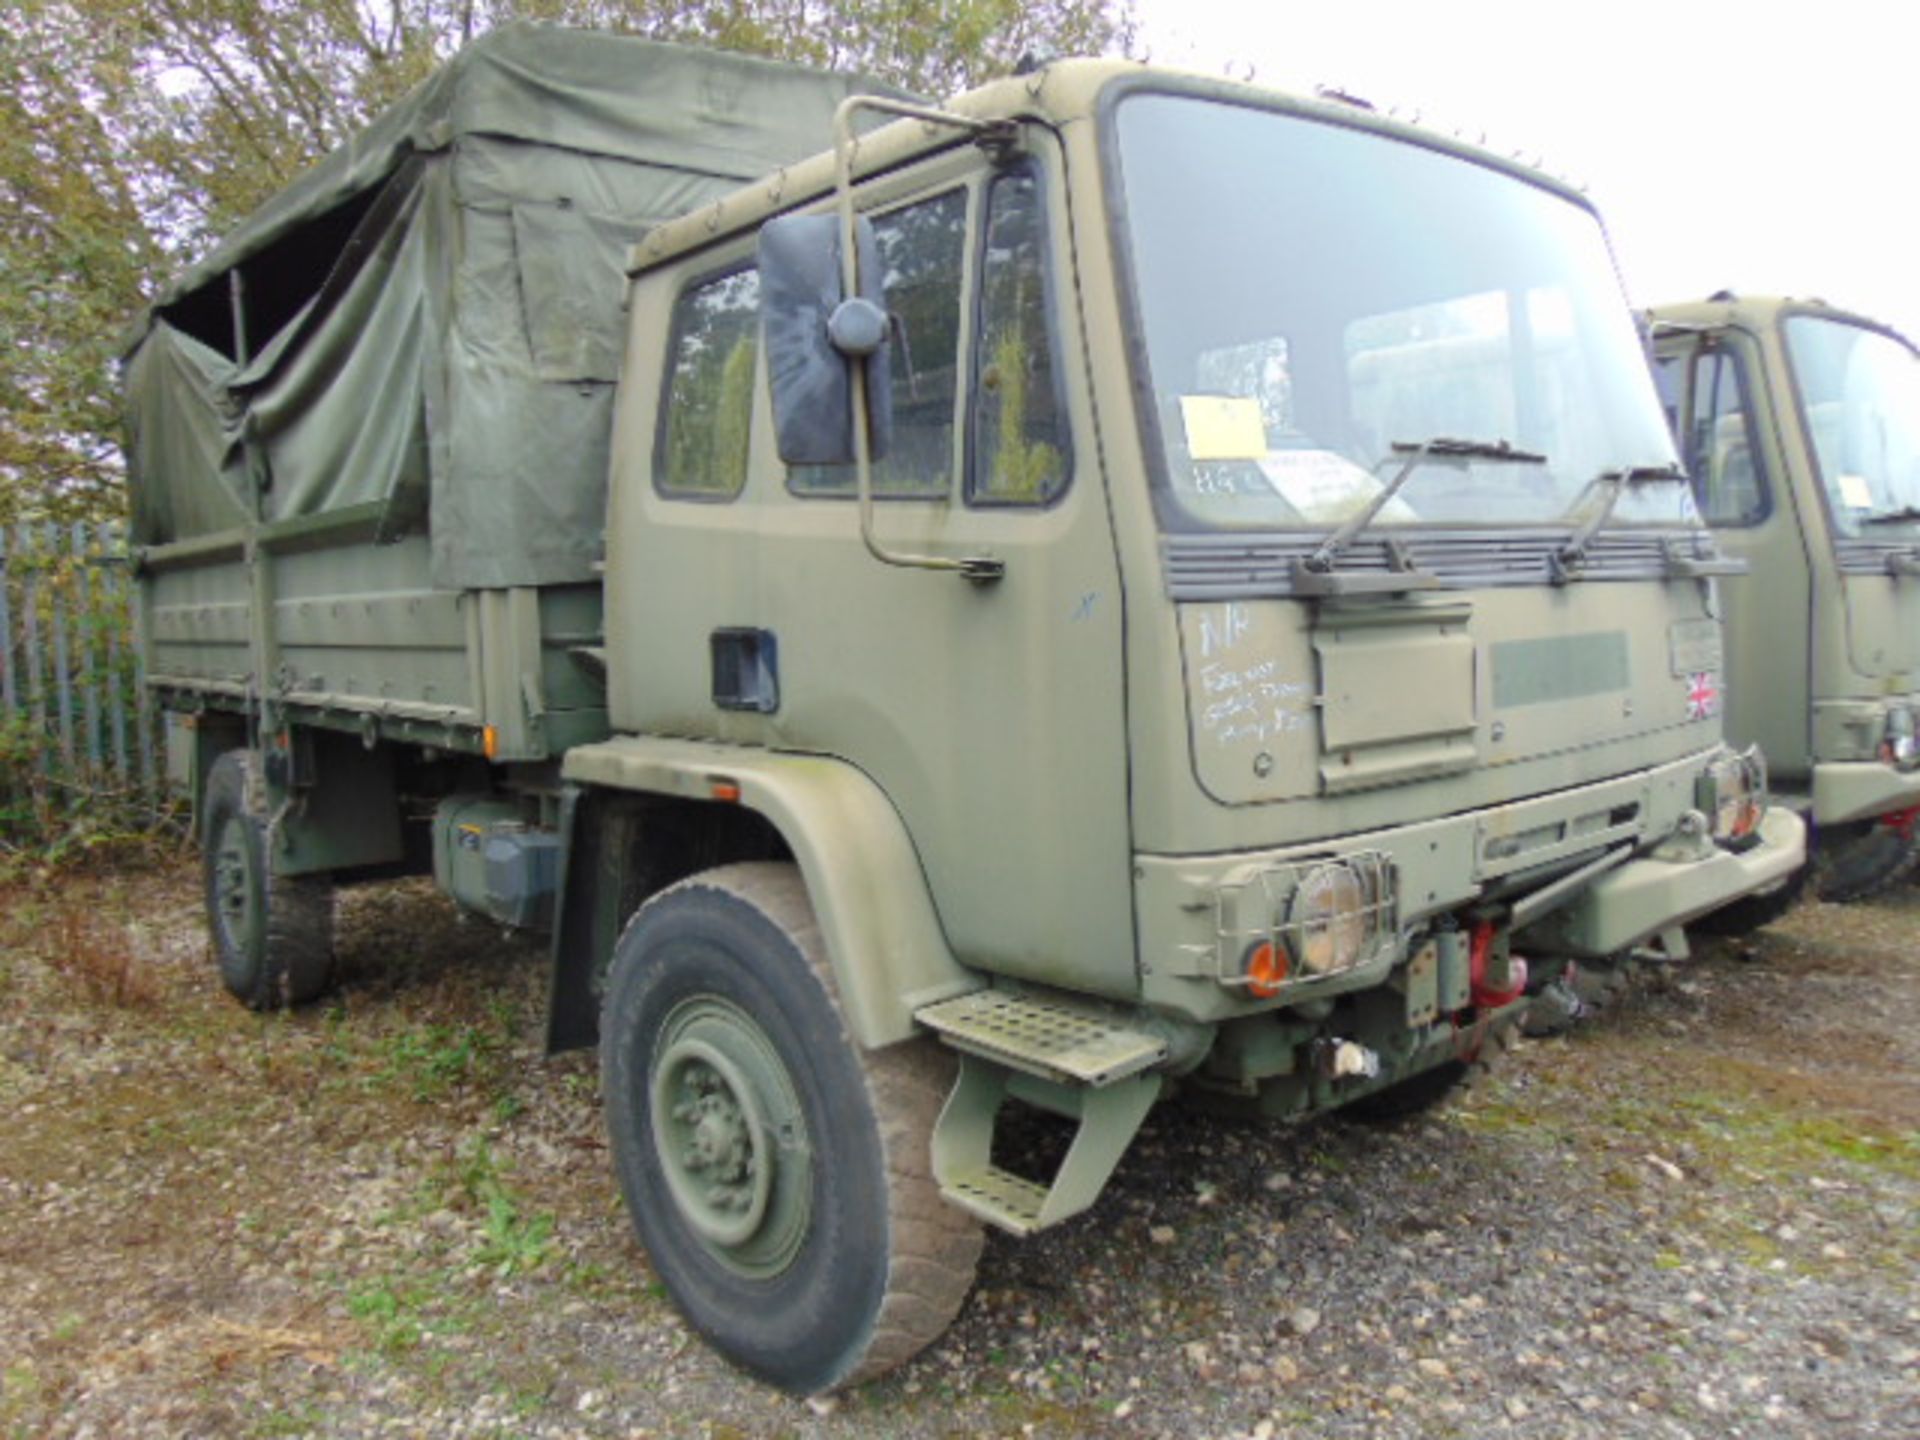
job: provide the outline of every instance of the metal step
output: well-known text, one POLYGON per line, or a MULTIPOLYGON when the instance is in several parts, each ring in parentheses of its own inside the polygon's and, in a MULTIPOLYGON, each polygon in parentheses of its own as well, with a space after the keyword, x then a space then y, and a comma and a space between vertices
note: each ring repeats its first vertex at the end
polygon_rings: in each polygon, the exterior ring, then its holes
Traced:
POLYGON ((1155 1073, 1134 1073, 1100 1086, 1074 1086, 1079 1119, 1072 1142, 1050 1182, 1040 1184, 993 1164, 993 1136, 1002 1107, 1010 1100, 1009 1083, 1016 1078, 1005 1064, 963 1050, 955 1084, 930 1139, 933 1171, 944 1197, 956 1206, 1015 1235, 1025 1236, 1087 1210, 1096 1200, 1159 1094, 1163 1077, 1155 1073))
POLYGON ((1051 1001, 984 988, 916 1010, 915 1018, 937 1033, 948 1046, 1048 1080, 1079 1086, 1102 1087, 1144 1071, 1167 1055, 1165 1040, 1051 1001))
POLYGON ((941 1190, 946 1199, 984 1221, 1019 1236, 1028 1236, 1042 1228, 1048 1188, 1002 1169, 990 1165, 982 1169, 949 1177, 941 1190))

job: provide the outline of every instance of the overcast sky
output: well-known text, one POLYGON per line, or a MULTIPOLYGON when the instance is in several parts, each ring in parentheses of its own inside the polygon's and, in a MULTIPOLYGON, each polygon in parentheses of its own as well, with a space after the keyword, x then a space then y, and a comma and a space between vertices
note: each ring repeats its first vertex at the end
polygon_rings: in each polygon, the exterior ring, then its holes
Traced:
POLYGON ((1605 217, 1633 304, 1702 297, 1718 289, 1822 297, 1920 335, 1920 7, 1914 0, 1829 0, 1791 5, 1777 0, 1618 0, 1596 5, 1500 0, 1136 0, 1142 43, 1155 61, 1238 75, 1293 92, 1329 84, 1447 131, 1458 130, 1500 152, 1543 156, 1545 169, 1585 185, 1605 217))

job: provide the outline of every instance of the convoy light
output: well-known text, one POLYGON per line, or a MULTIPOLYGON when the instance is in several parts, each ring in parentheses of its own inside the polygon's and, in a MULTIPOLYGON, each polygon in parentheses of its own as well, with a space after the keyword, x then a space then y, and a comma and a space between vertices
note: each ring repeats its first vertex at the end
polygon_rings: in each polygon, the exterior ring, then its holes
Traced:
POLYGON ((1880 759, 1901 769, 1910 769, 1920 762, 1920 727, 1913 709, 1905 705, 1893 705, 1887 709, 1879 752, 1880 759))
POLYGON ((1257 998, 1270 998, 1277 994, 1288 978, 1291 966, 1285 948, 1267 940, 1258 943, 1249 953, 1245 966, 1245 973, 1249 992, 1257 998))
POLYGON ((1358 874, 1347 865, 1336 861, 1317 866, 1302 879, 1289 908, 1289 925, 1301 969, 1314 976, 1347 969, 1359 959, 1367 941, 1373 907, 1358 874))

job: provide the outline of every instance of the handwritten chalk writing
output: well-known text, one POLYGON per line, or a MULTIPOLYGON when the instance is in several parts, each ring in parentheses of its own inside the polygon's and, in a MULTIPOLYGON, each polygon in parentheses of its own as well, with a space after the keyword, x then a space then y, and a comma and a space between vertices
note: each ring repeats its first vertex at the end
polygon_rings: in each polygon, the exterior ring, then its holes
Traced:
POLYGON ((1201 653, 1203 659, 1228 651, 1244 637, 1250 628, 1251 622, 1243 608, 1234 602, 1221 607, 1217 614, 1203 614, 1199 617, 1201 653))
POLYGON ((1200 727, 1223 745, 1252 740, 1262 741, 1307 728, 1308 716, 1298 707, 1310 697, 1307 684, 1279 679, 1279 661, 1269 659, 1238 670, 1212 663, 1203 667, 1199 676, 1201 690, 1210 698, 1200 711, 1200 727))

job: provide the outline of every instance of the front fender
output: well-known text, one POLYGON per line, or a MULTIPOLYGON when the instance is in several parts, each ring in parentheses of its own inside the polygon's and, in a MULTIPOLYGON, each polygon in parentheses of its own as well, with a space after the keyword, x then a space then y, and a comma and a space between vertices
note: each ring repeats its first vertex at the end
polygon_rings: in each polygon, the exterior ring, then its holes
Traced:
POLYGON ((800 868, 836 976, 842 1006, 855 1039, 868 1049, 896 1043, 914 1034, 913 1012, 926 1004, 980 987, 984 980, 960 965, 946 942, 915 847, 894 805, 876 783, 857 767, 833 758, 703 742, 628 736, 574 748, 563 761, 563 779, 574 785, 750 808, 765 818, 781 836, 800 868))

